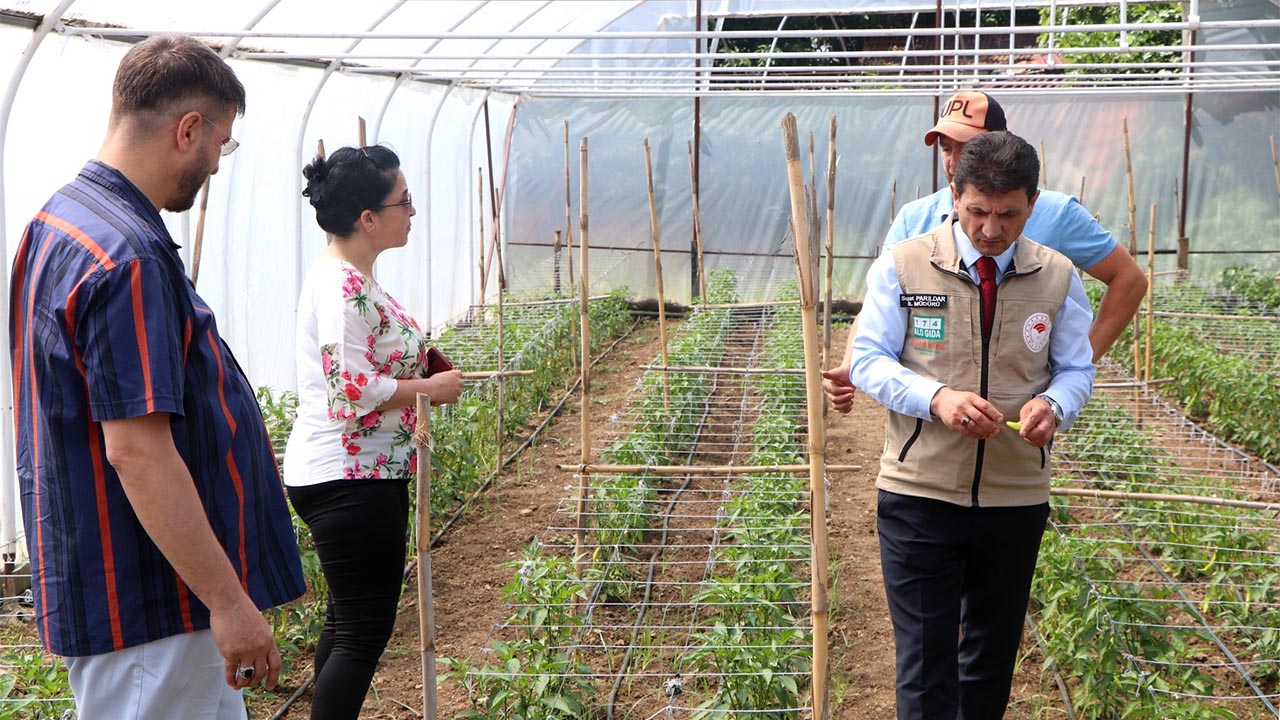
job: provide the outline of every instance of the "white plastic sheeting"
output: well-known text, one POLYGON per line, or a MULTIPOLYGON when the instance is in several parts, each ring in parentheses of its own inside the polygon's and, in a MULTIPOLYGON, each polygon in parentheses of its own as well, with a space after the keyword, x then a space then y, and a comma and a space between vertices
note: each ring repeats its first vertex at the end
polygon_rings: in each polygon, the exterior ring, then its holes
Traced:
MULTIPOLYGON (((384 286, 435 327, 457 316, 478 296, 477 167, 488 166, 480 108, 488 97, 495 169, 501 178, 502 137, 512 106, 517 106, 503 230, 511 276, 547 258, 553 231, 564 227, 564 124, 569 121, 573 236, 577 239, 579 141, 589 137, 591 245, 637 249, 607 280, 645 297, 654 291, 642 140, 652 145, 667 294, 679 302, 690 299, 691 202, 686 144, 692 137, 694 85, 675 97, 652 97, 665 74, 690 78, 697 3, 692 0, 638 2, 323 0, 231 0, 201 4, 153 0, 75 0, 66 19, 131 29, 62 27, 45 39, 24 76, 14 73, 33 33, 21 24, 0 24, 0 76, 20 81, 4 139, 4 196, 0 201, 0 247, 6 273, 23 227, 34 211, 96 151, 106 128, 112 74, 128 43, 92 36, 177 30, 238 49, 230 61, 248 89, 248 112, 232 129, 242 146, 212 179, 198 289, 219 316, 220 327, 255 384, 293 387, 291 342, 300 276, 325 241, 300 193, 302 168, 322 138, 328 150, 356 142, 356 116, 369 120, 369 142, 386 143, 400 154, 418 210, 408 247, 388 254, 376 269, 384 286), (597 79, 620 76, 625 92, 604 100, 597 79), (528 95, 487 93, 475 85, 531 88, 528 95), (546 75, 559 97, 544 96, 529 79, 546 75), (264 62, 263 51, 292 54, 298 62, 264 62), (577 84, 564 78, 565 67, 585 78, 577 84)), ((932 120, 932 97, 951 93, 946 87, 780 94, 714 92, 701 100, 701 215, 709 268, 743 262, 735 253, 774 254, 791 263, 784 241, 789 208, 778 121, 786 111, 798 114, 802 132, 814 132, 819 206, 823 208, 828 118, 836 114, 841 161, 836 186, 836 296, 858 298, 868 257, 876 253, 891 216, 891 187, 896 181, 896 206, 931 190, 932 151, 920 139, 932 120)), ((1085 203, 1125 242, 1128 236, 1121 119, 1127 118, 1134 152, 1138 246, 1145 248, 1150 203, 1160 203, 1156 241, 1163 250, 1174 247, 1173 182, 1181 176, 1183 93, 1141 94, 1005 87, 993 91, 1009 111, 1010 127, 1044 149, 1049 187, 1076 193, 1085 178, 1085 203)), ((1194 249, 1274 249, 1280 225, 1267 137, 1280 134, 1280 95, 1274 83, 1252 90, 1238 83, 1226 92, 1195 92, 1187 231, 1194 249)), ((1251 50, 1215 56, 1243 63, 1278 62, 1280 6, 1271 0, 1201 4, 1203 21, 1243 21, 1241 28, 1202 31, 1200 43, 1251 43, 1251 50)), ((933 11, 934 3, 916 0, 706 0, 703 18, 750 15, 933 11)), ((12 552, 15 535, 11 444, 0 440, 0 552, 12 552)), ((945 10, 1065 6, 1068 2, 943 1, 945 10)), ((196 213, 165 216, 175 238, 190 254, 196 213)), ((54 10, 58 0, 9 0, 5 8, 39 16, 54 10)), ((0 371, 0 417, 12 416, 6 362, 0 371)), ((1215 255, 1192 267, 1211 268, 1215 255)))

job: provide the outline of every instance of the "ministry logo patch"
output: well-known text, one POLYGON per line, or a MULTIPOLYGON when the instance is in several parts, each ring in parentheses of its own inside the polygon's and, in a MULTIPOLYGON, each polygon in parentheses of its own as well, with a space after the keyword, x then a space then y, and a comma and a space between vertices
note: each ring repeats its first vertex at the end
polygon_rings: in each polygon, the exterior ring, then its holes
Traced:
POLYGON ((1046 347, 1050 339, 1051 323, 1047 313, 1036 313, 1029 316, 1024 323, 1023 332, 1023 339, 1028 349, 1034 353, 1039 353, 1046 347))

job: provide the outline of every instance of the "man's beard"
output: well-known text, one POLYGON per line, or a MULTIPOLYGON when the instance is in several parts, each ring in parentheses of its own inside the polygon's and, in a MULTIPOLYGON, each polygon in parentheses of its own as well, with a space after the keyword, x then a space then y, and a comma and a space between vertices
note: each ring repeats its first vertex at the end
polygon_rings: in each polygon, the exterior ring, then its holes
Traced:
POLYGON ((209 173, 199 169, 193 169, 183 174, 178 181, 177 194, 174 200, 166 204, 164 208, 171 212, 183 212, 190 209, 194 204, 196 198, 208 177, 209 173))

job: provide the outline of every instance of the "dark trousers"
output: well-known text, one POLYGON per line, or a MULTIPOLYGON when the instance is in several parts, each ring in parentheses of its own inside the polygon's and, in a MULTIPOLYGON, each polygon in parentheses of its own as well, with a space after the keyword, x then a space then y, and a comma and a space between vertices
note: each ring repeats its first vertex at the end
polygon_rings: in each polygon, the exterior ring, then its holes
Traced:
POLYGON ((310 529, 330 592, 324 627, 316 651, 311 720, 356 720, 380 658, 390 638, 396 619, 406 555, 408 506, 408 481, 400 480, 342 480, 287 489, 295 510, 310 529))
POLYGON ((897 676, 896 695, 898 720, 1000 720, 1006 710, 1034 569, 1049 510, 1048 504, 1017 507, 964 507, 941 501, 879 491, 877 513, 883 575, 895 636, 897 676))

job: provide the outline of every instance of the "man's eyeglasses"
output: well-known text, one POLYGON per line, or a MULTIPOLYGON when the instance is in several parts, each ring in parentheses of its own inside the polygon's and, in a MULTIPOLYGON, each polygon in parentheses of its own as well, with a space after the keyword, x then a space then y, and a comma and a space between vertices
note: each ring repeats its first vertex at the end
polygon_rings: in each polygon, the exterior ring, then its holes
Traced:
POLYGON ((406 192, 405 199, 400 201, 382 204, 372 209, 375 210, 379 210, 391 207, 412 205, 412 199, 411 194, 406 192))
MULTIPOLYGON (((228 139, 221 143, 220 151, 220 155, 225 157, 233 153, 239 147, 239 142, 232 137, 228 136, 228 139)), ((202 120, 210 124, 216 129, 220 130, 220 126, 216 122, 201 114, 202 120)))

